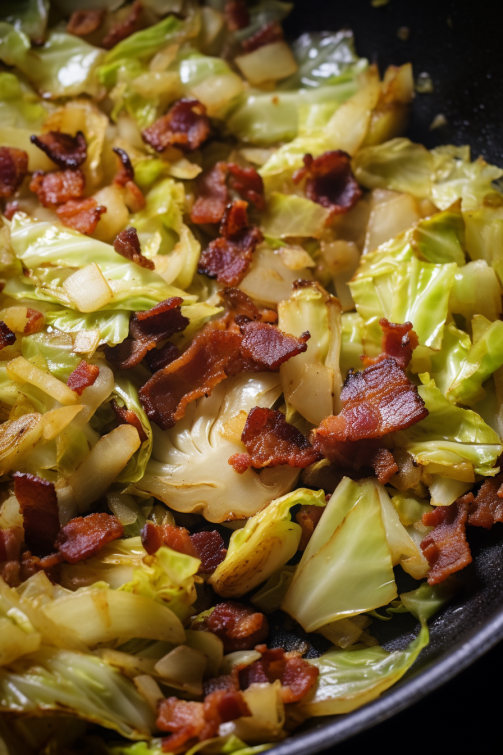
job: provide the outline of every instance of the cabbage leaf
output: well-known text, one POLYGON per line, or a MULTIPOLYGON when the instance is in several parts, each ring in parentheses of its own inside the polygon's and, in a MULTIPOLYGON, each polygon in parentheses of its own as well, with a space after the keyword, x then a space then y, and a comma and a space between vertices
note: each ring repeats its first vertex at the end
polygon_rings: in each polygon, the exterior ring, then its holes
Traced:
POLYGON ((132 381, 122 376, 115 376, 114 394, 119 404, 134 412, 140 420, 143 429, 147 437, 142 443, 138 451, 134 454, 118 477, 116 482, 131 483, 136 482, 142 478, 151 455, 153 442, 152 429, 147 416, 139 400, 138 391, 132 381))
POLYGON ((480 339, 475 342, 461 364, 459 372, 449 389, 447 394, 450 400, 467 405, 473 405, 485 395, 482 385, 497 369, 503 365, 503 322, 496 319, 487 329, 480 339))

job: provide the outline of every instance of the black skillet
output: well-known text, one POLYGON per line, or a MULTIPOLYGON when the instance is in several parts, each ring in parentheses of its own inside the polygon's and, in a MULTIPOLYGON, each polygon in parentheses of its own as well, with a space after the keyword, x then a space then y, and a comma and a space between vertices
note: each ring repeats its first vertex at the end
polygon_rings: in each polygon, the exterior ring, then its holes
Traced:
MULTIPOLYGON (((392 0, 385 6, 374 8, 368 0, 296 0, 294 12, 285 25, 288 36, 293 39, 305 31, 336 30, 343 27, 354 29, 358 53, 379 64, 381 73, 388 64, 413 63, 415 74, 428 73, 435 89, 429 94, 417 94, 412 109, 409 137, 431 148, 443 143, 470 144, 473 158, 481 154, 489 161, 503 166, 503 49, 500 26, 484 0, 392 0), (447 124, 433 131, 429 127, 439 113, 445 117, 447 124), (409 28, 409 37, 405 42, 396 33, 402 27, 409 28)), ((503 525, 497 525, 489 532, 470 527, 469 538, 474 562, 460 574, 463 588, 456 598, 430 623, 431 641, 412 668, 401 681, 377 700, 350 714, 313 719, 270 751, 275 755, 305 755, 326 749, 390 717, 421 699, 463 670, 503 638, 503 525)), ((372 631, 388 650, 404 648, 417 633, 417 625, 409 616, 398 616, 388 623, 373 622, 372 631)), ((272 645, 294 646, 293 633, 278 620, 273 626, 272 645)), ((409 753, 415 751, 413 729, 406 740, 390 739, 385 748, 405 747, 409 753)), ((423 743, 430 752, 438 752, 430 738, 423 743)), ((461 718, 469 713, 469 692, 466 713, 458 712, 461 718)), ((404 583, 402 590, 412 588, 404 583)))

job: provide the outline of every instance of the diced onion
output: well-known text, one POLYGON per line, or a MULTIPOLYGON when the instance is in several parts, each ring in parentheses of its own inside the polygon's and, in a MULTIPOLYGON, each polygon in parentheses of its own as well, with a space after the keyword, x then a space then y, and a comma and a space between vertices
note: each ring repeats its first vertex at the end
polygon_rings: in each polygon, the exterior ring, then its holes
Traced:
POLYGON ((139 693, 148 703, 154 712, 156 713, 160 702, 164 699, 164 695, 156 681, 150 675, 141 675, 134 677, 133 681, 139 693))
POLYGON ((113 299, 113 293, 110 287, 96 263, 92 263, 82 268, 71 275, 63 282, 63 287, 66 293, 75 305, 79 311, 84 313, 93 312, 108 304, 113 299))
POLYGON ((202 26, 200 40, 201 47, 205 53, 208 47, 214 42, 218 35, 223 30, 225 23, 224 15, 210 6, 205 5, 200 9, 201 25, 202 26))
POLYGON ((80 404, 75 406, 66 406, 48 412, 43 415, 43 435, 45 440, 50 440, 56 437, 74 418, 83 408, 80 404))
POLYGON ((243 696, 250 711, 250 716, 242 717, 230 722, 222 724, 218 733, 223 736, 232 734, 251 745, 260 743, 264 741, 272 741, 284 738, 283 726, 285 719, 284 705, 281 700, 281 683, 277 679, 273 684, 261 683, 254 683, 243 692, 243 696))
POLYGON ((9 471, 18 463, 21 458, 31 451, 41 436, 43 429, 42 415, 38 413, 32 413, 23 415, 15 420, 7 421, 0 425, 0 475, 4 475, 9 471))
POLYGON ((178 160, 170 164, 168 170, 169 175, 175 178, 186 180, 191 180, 193 179, 202 172, 202 168, 198 165, 182 157, 178 160))
POLYGON ((12 495, 4 501, 0 508, 0 529, 8 529, 18 527, 23 527, 23 519, 17 499, 14 495, 12 495))
POLYGON ((299 278, 309 280, 313 277, 311 272, 306 268, 299 270, 292 271, 285 265, 280 255, 262 244, 255 252, 252 264, 248 273, 240 284, 240 289, 257 302, 266 305, 276 305, 280 302, 290 297, 293 282, 299 278))
POLYGON ((247 54, 235 57, 235 62, 247 80, 254 85, 258 85, 270 81, 277 81, 293 74, 297 71, 297 64, 289 47, 284 41, 279 41, 261 47, 247 54))
POLYGON ((205 655, 207 660, 206 675, 210 677, 218 676, 223 658, 223 642, 218 636, 211 632, 203 631, 186 630, 186 645, 201 652, 205 655))
POLYGON ((24 357, 20 356, 9 362, 7 366, 7 372, 10 378, 16 382, 26 382, 37 387, 63 405, 71 405, 77 403, 78 398, 76 393, 65 384, 50 373, 43 370, 28 361, 24 357))
POLYGON ((79 414, 76 423, 80 426, 86 425, 90 419, 98 408, 110 395, 114 387, 114 375, 112 371, 106 364, 96 361, 95 364, 99 364, 99 374, 92 386, 85 388, 80 399, 80 403, 84 406, 84 410, 79 414))
POLYGON ((277 250, 283 262, 290 270, 297 271, 301 269, 315 267, 316 263, 309 254, 300 246, 291 245, 282 247, 277 250))
POLYGON ((236 74, 230 71, 229 73, 214 75, 207 78, 198 84, 191 87, 191 94, 206 106, 209 117, 215 117, 222 109, 226 105, 243 92, 243 80, 236 74))
POLYGON ((100 330, 82 330, 77 333, 73 346, 73 352, 79 354, 92 355, 98 347, 100 340, 100 330))
POLYGON ((364 253, 371 252, 381 244, 388 241, 417 223, 421 218, 415 198, 408 194, 402 194, 384 189, 377 189, 372 192, 371 212, 368 222, 364 253))
POLYGON ((171 686, 186 691, 191 694, 196 695, 201 695, 203 691, 202 680, 207 664, 207 656, 199 650, 183 645, 179 645, 158 661, 155 665, 155 670, 163 680, 171 686))
MULTIPOLYGON (((0 318, 11 330, 19 333, 23 333, 28 321, 27 311, 27 307, 17 306, 5 308, 0 314, 0 318)), ((37 324, 37 330, 40 330, 44 323, 44 319, 40 318, 37 324)))
POLYGON ((375 67, 371 67, 366 73, 366 80, 364 85, 361 89, 338 108, 327 125, 325 131, 331 149, 341 149, 353 156, 364 140, 370 123, 371 112, 376 106, 380 92, 379 75, 375 67))

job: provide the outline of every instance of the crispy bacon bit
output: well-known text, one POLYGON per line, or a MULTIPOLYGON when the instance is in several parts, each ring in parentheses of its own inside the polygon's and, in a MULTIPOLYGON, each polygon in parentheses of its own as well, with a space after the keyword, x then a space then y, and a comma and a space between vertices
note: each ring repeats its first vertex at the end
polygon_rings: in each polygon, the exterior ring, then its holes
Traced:
POLYGON ((227 0, 224 7, 224 14, 227 26, 230 32, 236 31, 246 27, 250 24, 250 18, 245 0, 227 0))
MULTIPOLYGON (((1 575, 7 584, 12 587, 17 587, 43 568, 41 560, 37 557, 32 555, 29 550, 25 550, 21 555, 15 558, 7 561, 0 571, 1 575)), ((16 538, 22 541, 23 537, 23 530, 20 528, 14 528, 13 532, 15 533, 16 538)), ((3 538, 0 533, 0 540, 3 538)), ((49 571, 47 576, 51 576, 49 571)))
POLYGON ((390 480, 399 470, 398 466, 391 452, 386 448, 377 446, 372 453, 369 453, 367 460, 367 464, 373 468, 380 483, 383 484, 387 484, 390 480))
MULTIPOLYGON (((16 200, 7 203, 3 214, 7 220, 11 220, 16 212, 20 211, 20 207, 19 202, 16 200)), ((1 182, 1 177, 0 180, 1 182)))
POLYGON ((230 286, 236 286, 242 280, 248 269, 256 245, 262 241, 263 237, 261 232, 256 226, 249 227, 246 210, 248 204, 242 200, 238 200, 227 207, 223 217, 220 229, 221 236, 210 243, 200 256, 198 271, 230 286))
POLYGON ((470 504, 468 510, 468 524, 474 526, 482 527, 489 529, 497 522, 503 522, 503 501, 500 492, 503 481, 503 474, 500 474, 493 478, 487 478, 483 483, 474 499, 470 504))
POLYGON ((241 351, 244 358, 250 360, 258 365, 257 370, 265 369, 273 371, 279 369, 280 365, 297 355, 306 351, 310 334, 306 330, 299 338, 284 333, 272 324, 260 322, 248 322, 243 324, 241 328, 243 335, 241 351))
POLYGON ((196 99, 183 98, 176 102, 170 109, 167 114, 158 119, 150 126, 142 131, 142 139, 160 153, 171 145, 187 152, 197 149, 210 136, 210 121, 206 114, 206 107, 196 99))
POLYGON ((126 186, 128 182, 133 181, 135 176, 134 169, 129 157, 126 151, 120 148, 113 148, 113 152, 117 155, 118 159, 119 167, 118 171, 114 178, 114 183, 119 186, 124 187, 126 186))
POLYGON ((23 332, 25 334, 32 334, 40 331, 40 330, 44 324, 45 320, 43 313, 31 308, 27 308, 27 321, 24 327, 23 332))
POLYGON ((383 318, 379 321, 383 333, 381 344, 382 353, 378 357, 373 358, 366 356, 360 357, 366 367, 388 358, 394 359, 401 369, 406 369, 412 357, 413 350, 418 346, 419 342, 416 333, 412 330, 413 326, 409 321, 403 324, 390 323, 387 319, 383 318))
POLYGON ((326 152, 319 157, 313 159, 312 155, 306 154, 303 159, 305 167, 295 172, 293 182, 298 183, 306 177, 305 194, 309 199, 331 210, 331 217, 348 212, 358 201, 362 195, 362 191, 351 170, 350 155, 340 150, 326 152))
POLYGON ((84 37, 96 31, 101 25, 104 19, 105 11, 103 10, 77 10, 72 13, 65 30, 69 33, 79 37, 84 37))
POLYGON ((79 130, 74 137, 66 133, 55 131, 50 131, 39 136, 31 135, 31 142, 44 152, 59 168, 66 169, 75 169, 84 163, 87 157, 87 143, 84 134, 79 130))
POLYGON ((32 192, 36 193, 42 205, 49 208, 54 208, 73 199, 78 199, 82 197, 85 189, 85 179, 83 173, 79 170, 69 170, 55 171, 46 174, 42 171, 36 171, 33 175, 29 187, 32 192))
POLYGON ((314 685, 319 674, 319 670, 301 658, 299 654, 295 652, 286 653, 282 648, 268 649, 264 645, 254 648, 262 654, 262 658, 242 668, 239 672, 240 688, 245 689, 253 683, 273 682, 279 680, 282 685, 281 696, 284 704, 300 701, 314 685))
POLYGON ((71 564, 90 558, 100 551, 106 544, 120 538, 124 533, 124 527, 115 516, 104 513, 94 513, 84 517, 74 518, 61 528, 55 542, 55 546, 65 561, 71 564))
POLYGON ((115 23, 109 32, 101 42, 101 46, 106 49, 110 49, 120 42, 128 37, 141 28, 142 5, 139 0, 135 0, 131 7, 130 13, 125 20, 115 23))
POLYGON ((259 469, 268 466, 287 464, 293 467, 304 468, 320 458, 320 454, 314 450, 307 438, 294 426, 288 423, 283 413, 268 408, 256 407, 249 412, 241 438, 246 448, 248 453, 238 453, 230 457, 229 462, 238 473, 243 473, 250 467, 259 469))
POLYGON ((167 366, 180 357, 180 351, 176 345, 168 341, 165 345, 158 349, 154 348, 147 353, 146 358, 147 363, 152 373, 154 373, 167 366))
POLYGON ((219 564, 224 560, 227 550, 224 546, 223 538, 217 530, 206 531, 205 530, 191 535, 191 541, 195 551, 197 558, 201 560, 201 565, 199 571, 202 573, 213 573, 219 564))
POLYGON ((301 537, 298 548, 299 551, 304 551, 323 513, 324 508, 319 506, 312 506, 302 506, 301 507, 295 518, 297 522, 301 527, 301 537))
POLYGON ((440 583, 453 573, 462 569, 473 561, 466 537, 466 524, 469 506, 473 501, 473 493, 468 493, 449 506, 437 506, 434 510, 423 515, 422 524, 435 527, 421 542, 421 548, 430 565, 430 570, 428 576, 428 584, 433 585, 440 583))
POLYGON ((2 321, 0 321, 0 350, 10 345, 14 344, 16 340, 16 336, 14 332, 10 330, 8 326, 2 321))
POLYGON ((148 438, 138 415, 134 411, 129 409, 125 406, 119 406, 115 400, 111 400, 111 406, 116 416, 119 425, 122 424, 127 424, 131 425, 137 429, 141 443, 145 442, 148 438))
POLYGON ((23 519, 25 544, 35 555, 44 556, 54 551, 54 545, 59 529, 59 511, 54 484, 48 481, 30 474, 15 472, 13 476, 15 495, 18 501, 23 519))
POLYGON ((85 388, 92 386, 96 380, 99 374, 99 366, 91 364, 82 359, 79 364, 70 375, 67 382, 67 386, 74 391, 80 396, 81 396, 85 388))
POLYGON ((218 161, 212 169, 201 174, 197 179, 196 186, 197 198, 191 212, 191 218, 192 222, 197 224, 218 223, 222 220, 228 201, 228 192, 226 184, 227 170, 227 163, 218 161))
POLYGON ((14 528, 0 529, 0 562, 13 561, 19 561, 22 541, 23 543, 23 530, 20 526, 14 528))
POLYGON ((224 649, 226 653, 253 648, 256 644, 263 641, 269 632, 268 622, 265 615, 234 601, 228 601, 217 605, 209 615, 205 617, 203 621, 194 626, 195 629, 212 632, 218 636, 224 644, 224 649))
POLYGON ((251 299, 244 292, 237 288, 227 287, 220 292, 220 297, 222 301, 233 314, 235 322, 239 323, 238 318, 241 318, 242 325, 245 321, 253 320, 261 320, 261 315, 258 309, 251 299))
POLYGON ((106 359, 115 366, 120 369, 130 369, 139 364, 145 357, 149 349, 149 343, 128 337, 121 343, 112 347, 105 345, 104 350, 106 359))
POLYGON ((262 177, 258 173, 255 168, 251 167, 245 168, 230 162, 227 166, 228 170, 231 175, 230 182, 231 187, 245 200, 254 204, 260 210, 265 210, 264 186, 262 177))
POLYGON ((7 198, 13 196, 22 183, 28 171, 28 154, 23 150, 10 147, 0 147, 0 198, 7 198))
POLYGON ((101 216, 108 210, 104 205, 98 205, 96 201, 93 197, 76 200, 71 200, 57 208, 57 215, 63 224, 83 234, 89 235, 94 232, 101 216))
POLYGON ((117 235, 113 245, 116 252, 131 261, 146 269, 153 270, 156 268, 153 261, 143 256, 141 250, 140 242, 135 228, 130 227, 117 235))
POLYGON ((250 37, 242 41, 243 50, 247 53, 249 53, 264 46, 275 42, 282 41, 284 37, 282 28, 277 22, 271 21, 263 26, 250 37))
POLYGON ((191 535, 186 528, 169 525, 157 525, 148 521, 141 533, 142 543, 147 553, 154 554, 161 546, 165 545, 179 552, 196 557, 201 561, 199 573, 212 573, 225 558, 226 551, 223 539, 217 531, 203 531, 191 535))

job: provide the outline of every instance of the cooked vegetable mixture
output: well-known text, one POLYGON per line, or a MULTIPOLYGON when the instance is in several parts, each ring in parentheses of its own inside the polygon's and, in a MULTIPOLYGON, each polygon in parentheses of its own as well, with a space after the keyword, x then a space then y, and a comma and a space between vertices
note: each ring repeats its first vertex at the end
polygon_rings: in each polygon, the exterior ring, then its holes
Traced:
POLYGON ((427 621, 460 586, 456 573, 471 563, 470 530, 503 522, 503 475, 499 468, 503 430, 503 197, 500 171, 463 147, 426 148, 403 137, 415 85, 410 64, 380 72, 355 53, 351 32, 305 34, 290 45, 280 26, 292 6, 279 0, 206 0, 150 0, 89 2, 20 0, 1 3, 0 30, 0 752, 12 755, 159 755, 164 752, 252 755, 272 746, 309 717, 346 713, 372 700, 402 677, 429 641, 427 621), (377 644, 371 623, 408 611, 420 621, 412 644, 390 653, 377 644), (292 645, 278 648, 270 633, 279 621, 292 631, 292 645), (399 595, 400 570, 415 588, 399 595))

